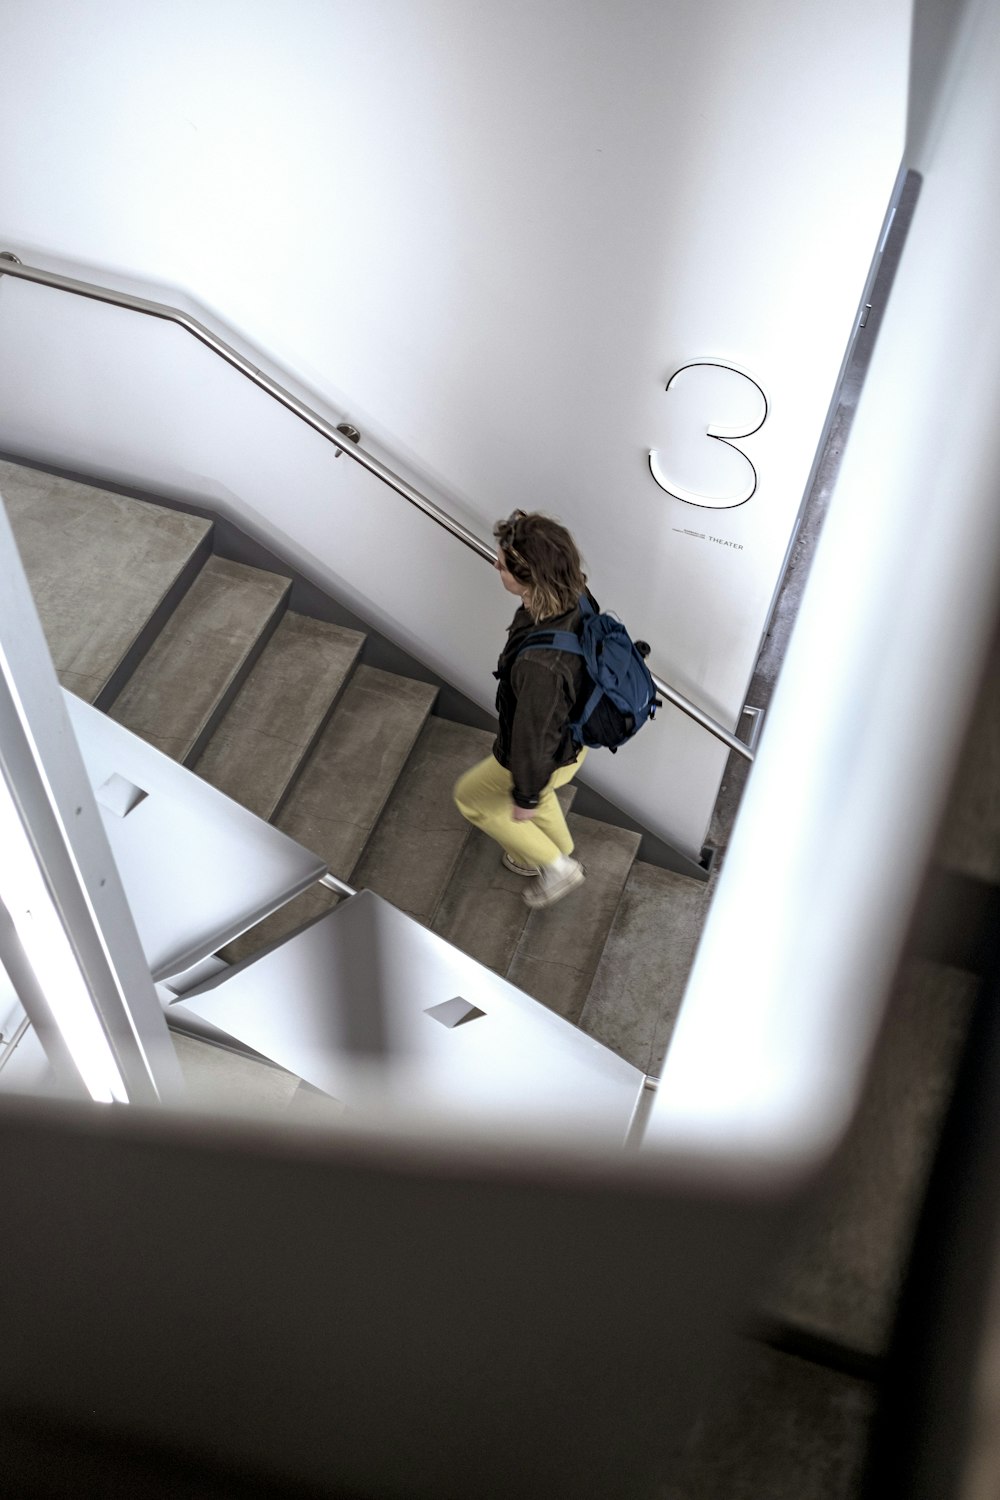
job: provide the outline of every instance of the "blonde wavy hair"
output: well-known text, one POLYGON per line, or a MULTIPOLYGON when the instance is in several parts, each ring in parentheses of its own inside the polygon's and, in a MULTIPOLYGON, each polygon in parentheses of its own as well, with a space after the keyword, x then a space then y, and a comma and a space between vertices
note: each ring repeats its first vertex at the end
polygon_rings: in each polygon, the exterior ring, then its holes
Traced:
POLYGON ((507 569, 518 582, 528 586, 524 599, 525 606, 535 621, 563 614, 573 607, 585 589, 586 579, 578 549, 568 530, 557 521, 539 512, 526 513, 516 509, 507 519, 496 522, 493 532, 507 569))

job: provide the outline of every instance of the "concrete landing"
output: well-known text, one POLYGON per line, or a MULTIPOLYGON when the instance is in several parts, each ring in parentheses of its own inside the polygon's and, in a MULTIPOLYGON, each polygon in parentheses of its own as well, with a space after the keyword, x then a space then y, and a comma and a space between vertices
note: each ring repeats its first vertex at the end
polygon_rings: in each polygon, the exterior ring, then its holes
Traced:
POLYGON ((811 1213, 788 1243, 786 1253, 765 1300, 766 1315, 875 1357, 885 1352, 916 1221, 967 1030, 978 983, 976 976, 927 961, 909 964, 895 993, 856 1120, 811 1213))
POLYGON ((588 876, 582 886, 552 908, 530 914, 506 977, 514 984, 574 1023, 578 1021, 641 841, 639 834, 571 814, 568 821, 575 845, 575 854, 584 864, 588 876))
POLYGON ((491 752, 494 734, 433 717, 428 720, 389 799, 380 820, 356 868, 352 884, 376 893, 427 926, 431 923, 472 828, 454 806, 453 787, 460 775, 491 752))
POLYGON ((658 1075, 676 1019, 707 910, 709 892, 707 886, 668 871, 637 861, 631 870, 579 1022, 581 1028, 648 1074, 658 1075))
POLYGON ((212 556, 206 564, 157 639, 109 711, 111 717, 178 761, 187 762, 238 682, 241 670, 285 601, 291 583, 283 577, 212 556))
POLYGON ((272 819, 294 776, 313 743, 353 667, 364 642, 362 633, 287 612, 193 769, 199 776, 265 820, 272 819))
POLYGON ((725 1361, 726 1374, 712 1403, 705 1407, 671 1466, 670 1476, 652 1490, 648 1500, 859 1500, 870 1426, 876 1410, 876 1392, 869 1383, 773 1349, 736 1339, 725 1361))
MULTIPOLYGON (((464 952, 500 975, 506 975, 512 962, 530 913, 522 898, 527 878, 510 873, 502 864, 502 854, 496 843, 478 830, 472 829, 433 920, 433 930, 464 952)), ((556 793, 565 813, 569 813, 577 788, 571 784, 556 793)))
POLYGON ((955 776, 950 804, 943 822, 937 858, 945 867, 988 883, 1000 884, 1000 647, 999 643, 994 649, 979 695, 974 715, 967 732, 963 754, 955 776))
POLYGON ((207 546, 212 523, 38 471, 0 461, 0 488, 60 682, 89 703, 99 696, 177 579, 207 546))

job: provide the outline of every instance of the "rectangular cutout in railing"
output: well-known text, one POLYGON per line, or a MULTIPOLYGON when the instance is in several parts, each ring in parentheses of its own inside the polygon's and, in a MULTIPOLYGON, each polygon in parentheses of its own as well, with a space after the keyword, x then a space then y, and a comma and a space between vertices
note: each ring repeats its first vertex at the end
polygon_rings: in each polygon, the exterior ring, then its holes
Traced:
POLYGON ((135 809, 148 795, 146 791, 116 772, 111 775, 94 793, 98 803, 114 814, 123 818, 135 809))
POLYGON ((448 1028, 453 1029, 469 1021, 484 1017, 486 1013, 460 996, 455 997, 426 1009, 425 1013, 448 1028))

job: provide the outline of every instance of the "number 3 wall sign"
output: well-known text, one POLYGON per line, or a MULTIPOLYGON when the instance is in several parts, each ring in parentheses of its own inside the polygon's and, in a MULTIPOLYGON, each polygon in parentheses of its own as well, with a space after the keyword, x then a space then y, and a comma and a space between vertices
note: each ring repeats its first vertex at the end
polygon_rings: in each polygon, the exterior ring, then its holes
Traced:
POLYGON ((735 366, 707 360, 693 362, 676 370, 667 384, 668 407, 662 446, 648 454, 651 476, 664 491, 687 504, 710 509, 731 509, 748 502, 758 485, 756 468, 733 440, 748 437, 760 430, 768 414, 768 403, 763 388, 755 379, 735 366))

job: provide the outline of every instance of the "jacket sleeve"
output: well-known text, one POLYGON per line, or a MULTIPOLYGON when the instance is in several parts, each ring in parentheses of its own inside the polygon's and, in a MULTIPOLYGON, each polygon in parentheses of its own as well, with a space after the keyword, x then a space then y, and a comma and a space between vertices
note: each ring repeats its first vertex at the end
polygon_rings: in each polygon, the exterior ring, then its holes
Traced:
POLYGON ((513 779, 513 801, 520 806, 528 809, 537 806, 541 793, 560 761, 560 753, 572 704, 571 686, 561 669, 533 653, 526 653, 514 666, 511 680, 517 699, 511 734, 510 768, 513 779))

